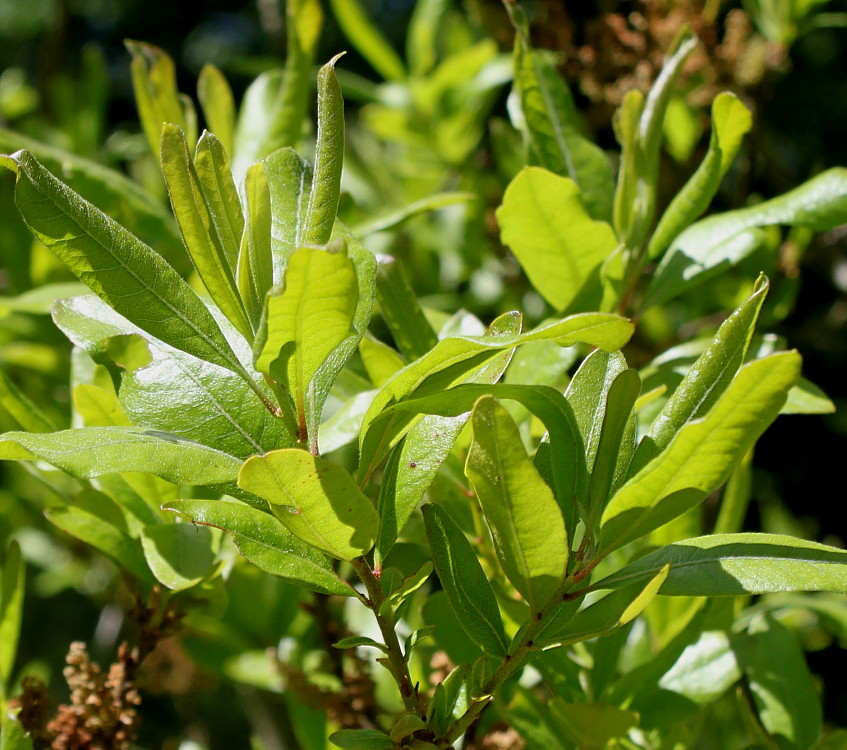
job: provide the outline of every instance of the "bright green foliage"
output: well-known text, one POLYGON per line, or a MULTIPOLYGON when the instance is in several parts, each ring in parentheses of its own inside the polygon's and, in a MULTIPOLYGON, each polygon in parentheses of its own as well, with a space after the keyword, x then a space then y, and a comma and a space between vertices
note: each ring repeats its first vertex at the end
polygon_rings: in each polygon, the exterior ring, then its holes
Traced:
MULTIPOLYGON (((336 71, 340 54, 319 69, 314 166, 299 155, 323 13, 319 0, 288 0, 286 67, 259 75, 238 107, 223 73, 207 65, 197 88, 208 129, 198 139, 193 104, 178 91, 171 58, 153 46, 129 42, 140 120, 171 200, 169 214, 142 188, 109 168, 0 130, 1 163, 15 173, 15 201, 26 226, 86 286, 58 282, 2 300, 4 354, 29 319, 48 314, 74 346, 69 377, 51 380, 52 393, 70 393, 72 418, 31 389, 49 376, 42 342, 39 378, 20 377, 24 354, 0 370, 0 459, 24 463, 10 472, 15 492, 32 496, 51 524, 111 561, 146 624, 183 623, 184 649, 218 677, 243 685, 263 713, 265 691, 282 691, 277 718, 304 749, 445 750, 505 723, 532 749, 661 750, 702 745, 826 750, 840 742, 838 732, 824 739, 820 701, 793 628, 846 634, 847 552, 782 534, 742 532, 753 490, 755 441, 780 413, 822 413, 835 408, 824 393, 800 376, 800 356, 755 327, 782 314, 764 307, 770 284, 764 276, 734 279, 734 310, 720 326, 694 317, 716 311, 710 299, 691 303, 690 288, 731 268, 738 278, 774 246, 764 227, 794 226, 793 242, 847 220, 845 171, 833 168, 779 198, 702 219, 751 127, 750 113, 735 95, 721 94, 712 105, 710 145, 700 166, 658 218, 660 150, 682 96, 675 85, 697 40, 682 32, 651 91, 627 93, 614 125, 622 150, 614 186, 607 155, 582 132, 580 114, 551 57, 532 47, 523 9, 507 6, 517 35, 511 60, 445 0, 418 0, 403 61, 357 0, 329 3, 349 40, 387 84, 336 71), (498 230, 528 278, 503 284, 491 259, 488 195, 503 195, 498 230), (661 353, 652 327, 683 324, 699 334, 661 353), (485 119, 511 80, 510 124, 485 119), (343 87, 363 103, 345 134, 343 87), (477 148, 486 132, 498 171, 482 169, 477 148), (448 314, 465 280, 475 310, 448 314), (723 487, 716 524, 698 506, 723 487), (437 254, 439 279, 419 276, 437 254), (677 296, 679 307, 640 314, 677 296), (341 193, 345 138, 351 156, 341 193)), ((41 530, 7 546, 0 568, 0 749, 32 747, 5 705, 19 681, 17 647, 23 606, 23 555, 40 567, 41 530)), ((47 264, 38 245, 30 269, 47 264)), ((38 571, 38 586, 60 572, 38 571)))

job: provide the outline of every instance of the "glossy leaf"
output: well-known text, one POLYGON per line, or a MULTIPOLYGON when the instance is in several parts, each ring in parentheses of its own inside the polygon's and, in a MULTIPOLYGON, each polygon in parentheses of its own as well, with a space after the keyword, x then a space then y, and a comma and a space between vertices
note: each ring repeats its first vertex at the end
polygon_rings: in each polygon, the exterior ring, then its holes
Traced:
POLYGON ((330 241, 338 209, 341 176, 344 153, 344 104, 340 87, 335 74, 335 64, 341 55, 337 55, 319 70, 317 83, 318 93, 317 135, 312 185, 303 228, 303 243, 307 245, 323 245, 330 241))
POLYGON ((285 528, 276 518, 268 513, 237 503, 212 500, 180 500, 169 502, 164 508, 175 512, 193 523, 207 525, 222 529, 232 537, 240 553, 248 560, 262 570, 296 585, 321 593, 345 596, 355 596, 355 591, 335 574, 329 560, 313 547, 302 541, 285 528))
POLYGON ((158 581, 170 590, 179 591, 187 589, 199 583, 209 572, 214 560, 214 538, 209 527, 178 523, 176 524, 161 524, 145 528, 141 537, 142 548, 149 566, 158 581))
POLYGON ((618 244, 611 226, 591 218, 581 203, 577 183, 538 167, 527 167, 514 178, 507 188, 496 214, 501 230, 501 239, 514 253, 536 290, 557 310, 565 310, 582 293, 586 293, 596 280, 596 272, 618 244))
POLYGON ((251 328, 235 285, 235 247, 219 236, 211 216, 197 173, 192 162, 183 133, 177 126, 166 123, 163 127, 160 149, 162 168, 174 213, 180 228, 184 243, 193 264, 211 297, 226 316, 245 337, 250 338, 251 328))
POLYGON ((438 337, 421 309, 417 297, 401 264, 397 259, 389 256, 379 256, 376 291, 380 311, 399 349, 408 360, 424 357, 438 342, 438 337))
POLYGON ((163 124, 168 123, 178 126, 186 133, 189 141, 193 143, 196 139, 196 115, 190 100, 182 96, 177 89, 175 65, 170 56, 162 49, 147 43, 128 40, 124 43, 132 56, 131 70, 134 92, 140 120, 152 152, 158 157, 160 149, 160 136, 163 124))
POLYGON ((466 633, 485 653, 495 656, 506 656, 508 644, 494 593, 470 543, 446 512, 437 505, 428 504, 423 507, 423 512, 427 535, 432 551, 434 566, 452 608, 466 633))
POLYGON ((752 115, 740 99, 730 92, 723 92, 713 100, 711 113, 712 129, 708 152, 699 167, 668 206, 651 238, 648 248, 648 258, 659 258, 671 244, 676 236, 698 218, 707 208, 717 191, 721 181, 734 160, 744 135, 752 128, 752 115))
POLYGON ((357 50, 383 78, 389 81, 403 81, 406 77, 405 67, 397 54, 375 25, 367 16, 359 0, 330 0, 334 15, 346 37, 353 43, 357 50))
POLYGON ((529 28, 522 8, 514 4, 506 4, 517 31, 514 48, 515 90, 518 94, 525 124, 525 133, 530 146, 533 163, 561 176, 571 178, 579 189, 580 198, 590 218, 603 221, 611 221, 614 183, 610 162, 603 151, 579 131, 578 117, 571 93, 558 71, 542 54, 533 50, 529 38, 529 28))
POLYGON ((661 304, 739 262, 761 244, 760 228, 777 225, 802 226, 817 232, 829 230, 847 221, 847 168, 833 168, 815 177, 796 188, 778 197, 753 206, 712 216, 690 226, 674 240, 655 272, 645 298, 644 307, 661 304))
POLYGON ((270 192, 264 162, 259 162, 248 169, 244 183, 244 192, 247 220, 244 224, 239 246, 236 276, 239 293, 254 329, 258 330, 264 308, 265 297, 273 282, 272 219, 270 192))
POLYGON ((16 202, 25 221, 36 236, 56 253, 83 282, 116 311, 154 336, 183 351, 231 370, 252 381, 230 347, 211 314, 184 280, 155 252, 51 175, 28 152, 19 152, 12 157, 17 165, 16 202))
POLYGON ((89 427, 49 433, 33 433, 8 432, 0 436, 0 460, 43 460, 79 479, 86 479, 114 472, 148 472, 176 484, 199 485, 218 485, 234 481, 240 465, 238 458, 165 432, 132 427, 89 427))
MULTIPOLYGON (((7 692, 15 663, 22 619, 25 581, 25 566, 18 543, 13 541, 8 545, 0 562, 0 703, 8 697, 7 692)), ((7 724, 4 718, 4 729, 7 724)))
POLYGON ((761 308, 769 288, 767 277, 761 276, 757 281, 751 295, 720 327, 713 340, 692 366, 647 431, 638 448, 633 461, 633 469, 638 470, 665 448, 673 437, 690 420, 705 415, 729 385, 745 358, 761 308))
POLYGON ((823 723, 822 711, 814 680, 807 667, 805 656, 795 634, 768 613, 756 618, 749 628, 746 640, 737 639, 736 650, 739 662, 747 680, 762 725, 777 743, 801 750, 809 749, 818 739, 823 723), (774 669, 774 655, 778 655, 779 669, 774 669))
POLYGON ((602 519, 601 549, 608 551, 648 533, 697 505, 726 480, 764 430, 777 416, 789 390, 799 376, 800 358, 795 352, 785 352, 752 362, 741 369, 721 397, 704 417, 682 428, 664 451, 620 488, 607 506, 602 519))
POLYGON ((551 622, 535 639, 536 645, 547 646, 559 646, 575 643, 608 634, 633 620, 641 613, 657 594, 669 573, 670 565, 666 565, 645 582, 642 580, 615 591, 592 603, 572 616, 566 618, 560 627, 555 620, 555 611, 551 622))
POLYGON ((349 560, 365 554, 372 548, 380 520, 371 502, 358 488, 352 478, 342 467, 311 455, 306 451, 295 449, 284 449, 248 459, 239 472, 238 485, 243 489, 268 501, 274 514, 293 534, 338 559, 349 560))
POLYGON ((217 67, 211 64, 207 63, 202 69, 198 78, 198 98, 200 102, 208 129, 216 137, 225 153, 233 154, 234 140, 235 118, 236 114, 233 93, 225 77, 217 67))
POLYGON ((474 438, 467 458, 466 473, 471 481, 491 531, 496 552, 507 577, 536 612, 560 586, 566 572, 568 557, 568 538, 563 517, 552 491, 538 473, 524 449, 518 428, 506 410, 492 397, 486 396, 479 399, 474 407, 472 421, 474 438))
POLYGON ((401 435, 406 425, 414 422, 414 418, 394 416, 393 420, 383 420, 371 430, 371 424, 386 407, 409 397, 420 397, 444 390, 461 383, 466 373, 479 366, 499 352, 532 341, 550 340, 562 346, 569 346, 580 341, 611 350, 618 348, 631 336, 632 323, 615 315, 600 313, 588 313, 575 315, 522 334, 492 338, 480 337, 460 337, 443 339, 427 354, 399 371, 378 393, 363 423, 362 428, 360 470, 365 475, 372 471, 372 466, 401 435))
POLYGON ((602 588, 622 586, 648 579, 667 564, 671 566, 670 573, 661 590, 662 595, 681 596, 725 596, 768 593, 784 591, 833 591, 847 594, 847 551, 829 546, 782 535, 743 533, 739 534, 718 534, 685 540, 663 547, 642 557, 595 585, 602 588))
POLYGON ((283 384, 294 396, 299 420, 302 440, 306 437, 307 413, 311 406, 306 400, 312 398, 314 377, 337 347, 350 336, 358 300, 358 285, 354 262, 347 256, 346 245, 335 251, 304 247, 292 254, 286 268, 285 286, 271 293, 267 300, 267 310, 254 346, 256 368, 283 384))

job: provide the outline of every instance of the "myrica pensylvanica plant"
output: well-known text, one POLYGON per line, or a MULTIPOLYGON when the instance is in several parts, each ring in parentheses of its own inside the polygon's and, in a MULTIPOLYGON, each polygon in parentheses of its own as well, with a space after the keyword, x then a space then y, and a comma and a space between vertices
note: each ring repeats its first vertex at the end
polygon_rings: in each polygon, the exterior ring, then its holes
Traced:
MULTIPOLYGON (((92 291, 54 303, 53 321, 75 345, 73 428, 60 429, 6 377, 0 383, 4 407, 22 429, 0 435, 0 459, 37 462, 32 469, 57 488, 48 519, 116 562, 136 600, 155 603, 162 622, 196 632, 245 561, 234 562, 231 542, 249 563, 280 580, 291 605, 279 627, 295 644, 273 657, 299 746, 375 749, 446 748, 500 731, 517 748, 692 748, 713 704, 732 717, 708 736, 722 747, 828 748, 814 685, 792 632, 755 595, 794 591, 847 592, 847 551, 793 537, 739 532, 749 498, 750 451, 779 413, 826 411, 830 403, 800 376, 800 355, 754 333, 770 283, 761 275, 711 338, 664 353, 639 372, 623 354, 639 316, 742 261, 771 241, 765 227, 788 225, 823 231, 847 220, 847 172, 833 169, 775 200, 700 220, 752 123, 748 109, 730 93, 714 100, 710 147, 701 165, 657 220, 656 185, 665 109, 694 38, 683 33, 650 94, 630 93, 615 121, 622 152, 616 182, 606 154, 580 134, 569 93, 546 57, 532 49, 521 8, 508 5, 516 31, 512 112, 529 161, 510 183, 496 214, 502 238, 556 316, 526 331, 520 311, 502 314, 484 327, 467 312, 439 336, 396 257, 376 256, 337 218, 344 149, 344 111, 334 57, 318 74, 317 135, 312 166, 293 150, 302 131, 320 14, 315 0, 291 2, 287 75, 265 75, 249 90, 237 121, 228 84, 213 67, 201 74, 200 98, 208 128, 197 141, 194 109, 177 93, 171 59, 149 44, 129 43, 142 125, 161 167, 182 242, 195 269, 189 284, 165 257, 63 183, 55 152, 32 143, 2 159, 16 175, 15 204, 27 225, 92 291), (701 504, 725 485, 712 533, 702 535, 701 504), (376 312, 392 344, 369 333, 376 312), (312 654, 326 646, 338 650, 316 667, 312 654), (295 615, 296 602, 314 616, 304 625, 295 615), (74 478, 57 483, 45 463, 74 478)), ((14 544, 5 558, 0 613, 0 697, 9 702, 23 593, 22 562, 14 544)), ((132 183, 69 159, 112 196, 123 196, 138 226, 161 240, 170 227, 132 183)), ((19 720, 3 710, 3 749, 38 747, 19 720)))

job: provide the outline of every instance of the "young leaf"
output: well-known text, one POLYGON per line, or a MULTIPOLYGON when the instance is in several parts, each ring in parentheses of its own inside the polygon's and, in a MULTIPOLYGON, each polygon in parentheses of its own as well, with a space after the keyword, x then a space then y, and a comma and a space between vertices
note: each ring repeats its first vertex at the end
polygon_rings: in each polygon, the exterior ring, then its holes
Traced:
POLYGON ((826 231, 847 221, 847 168, 833 168, 815 177, 791 191, 778 197, 750 207, 711 216, 690 226, 675 239, 654 273, 643 304, 643 308, 664 303, 695 285, 739 262, 759 246, 763 236, 759 228, 777 225, 801 226, 816 231, 826 231))
POLYGON ((283 449, 249 459, 242 467, 238 479, 239 487, 268 501, 274 514, 296 536, 336 558, 348 561, 365 554, 372 548, 380 520, 371 502, 358 488, 350 475, 341 467, 297 449, 283 449))
POLYGON ((515 90, 518 94, 525 123, 526 134, 536 164, 561 176, 571 178, 579 189, 581 199, 589 216, 594 219, 607 222, 611 220, 614 182, 610 163, 604 152, 579 132, 576 109, 569 89, 557 70, 539 53, 533 50, 530 43, 528 25, 522 8, 515 4, 505 4, 516 30, 514 50, 515 90))
POLYGON ((240 465, 237 458, 165 432, 131 427, 89 427, 50 433, 32 433, 8 432, 0 436, 0 460, 43 460, 79 479, 86 479, 114 472, 148 472, 176 484, 199 485, 219 485, 234 481, 240 465))
POLYGON ((24 219, 37 238, 54 251, 84 283, 119 313, 162 341, 195 356, 236 372, 252 384, 252 379, 233 352, 209 311, 185 281, 158 254, 47 172, 28 152, 23 151, 11 156, 17 166, 16 203, 24 219))
POLYGON ((330 0, 334 15, 345 35, 354 45, 358 51, 382 77, 389 81, 403 81, 406 77, 404 65, 390 44, 367 16, 361 5, 359 0, 330 0))
POLYGON ((689 370, 650 427, 639 445, 633 460, 632 473, 640 469, 665 448, 676 433, 689 421, 705 414, 725 390, 744 360, 763 303, 769 288, 767 277, 761 276, 757 281, 749 298, 722 324, 710 345, 689 370))
POLYGON ((191 101, 180 94, 177 88, 175 66, 170 56, 162 49, 150 44, 128 40, 124 42, 133 59, 131 65, 133 87, 140 119, 152 152, 155 156, 159 157, 161 129, 164 123, 171 123, 181 128, 187 135, 190 142, 196 142, 196 115, 191 101))
MULTIPOLYGON (((235 283, 236 245, 219 236, 211 216, 198 176, 189 154, 184 134, 176 125, 165 124, 162 129, 160 152, 161 163, 174 214, 178 222, 185 246, 200 277, 213 300, 245 338, 251 339, 252 331, 235 283)), ((217 186, 213 183, 207 191, 213 194, 217 186)))
POLYGON ((310 166, 296 152, 289 148, 282 148, 269 155, 264 161, 265 171, 270 195, 271 215, 271 242, 273 277, 273 284, 282 283, 285 268, 292 253, 302 246, 304 238, 305 217, 311 191, 312 173, 310 166))
POLYGON ((196 585, 208 574, 214 560, 213 535, 208 527, 198 527, 188 524, 178 523, 176 524, 160 524, 143 529, 141 540, 142 548, 148 564, 156 579, 170 590, 181 591, 196 585))
POLYGON ((234 146, 235 112, 235 103, 231 88, 225 77, 217 67, 207 63, 202 69, 198 78, 198 96, 209 131, 216 137, 225 153, 232 154, 234 146))
POLYGON ((644 535, 697 505, 726 480, 767 426, 776 418, 790 388, 799 377, 800 357, 794 352, 783 352, 751 363, 742 368, 712 408, 702 419, 686 425, 679 431, 665 450, 627 482, 612 498, 603 515, 600 549, 608 551, 644 535))
POLYGON ((551 490, 538 473, 524 449, 518 428, 506 410, 493 397, 485 396, 477 400, 472 416, 474 436, 467 460, 466 473, 471 481, 491 531, 498 557, 506 575, 536 612, 560 586, 566 572, 568 556, 568 539, 562 514, 551 490))
POLYGON ((423 507, 424 520, 436 571, 452 608, 466 633, 484 652, 493 656, 506 656, 508 644, 494 593, 470 543, 446 512, 437 505, 428 504, 423 507))
POLYGON ((371 430, 371 424, 388 405, 412 397, 420 397, 447 389, 462 382, 467 372, 478 367, 499 352, 532 341, 551 340, 563 347, 582 341, 611 351, 623 345, 631 335, 632 323, 615 315, 600 313, 587 313, 570 316, 562 320, 519 335, 499 336, 495 338, 477 337, 457 337, 442 340, 426 355, 399 371, 378 393, 363 421, 361 440, 360 473, 363 477, 369 475, 375 464, 393 444, 397 442, 406 428, 415 422, 415 418, 396 414, 390 420, 383 420, 371 430))
POLYGON ((438 342, 438 337, 421 309, 416 295, 400 262, 395 258, 388 256, 379 256, 376 291, 380 311, 398 347, 407 359, 412 360, 425 356, 438 342))
POLYGON ((698 218, 705 211, 718 189, 721 180, 732 163, 740 147, 742 138, 752 128, 752 115, 740 99, 730 92, 723 92, 714 99, 711 112, 712 128, 709 149, 702 163, 666 209, 648 245, 648 258, 653 259, 659 258, 667 249, 678 234, 698 218))
POLYGON ((746 638, 737 638, 734 644, 739 663, 745 675, 763 727, 780 744, 801 750, 809 749, 819 737, 823 721, 821 705, 814 680, 808 669, 805 656, 795 635, 788 627, 767 613, 757 617, 750 626, 746 638), (779 669, 774 669, 774 654, 779 656, 779 669))
MULTIPOLYGON (((0 564, 0 703, 4 702, 8 695, 8 689, 15 662, 22 618, 25 578, 25 568, 19 545, 13 541, 8 546, 0 564)), ((4 718, 3 726, 5 731, 7 724, 4 718)))
POLYGON ((597 279, 596 272, 618 243, 612 228, 604 222, 592 220, 580 201, 578 185, 573 181, 538 167, 527 167, 514 178, 507 188, 496 214, 501 228, 501 239, 514 253, 535 288, 557 310, 566 310, 580 294, 590 292, 597 279))
POLYGON ((244 194, 247 218, 241 235, 236 274, 238 290, 254 330, 259 329, 266 296, 273 283, 272 218, 270 193, 265 162, 260 162, 248 168, 244 183, 244 194))
POLYGON ((555 613, 551 619, 551 623, 539 633, 535 640, 536 645, 547 646, 561 646, 609 634, 636 618, 654 598, 668 576, 670 565, 668 563, 645 582, 641 580, 615 591, 596 601, 578 612, 574 616, 565 618, 561 627, 555 620, 555 613))
POLYGON ((655 575, 658 570, 670 563, 670 573, 661 590, 662 595, 679 596, 727 596, 788 591, 831 591, 847 594, 847 551, 821 544, 781 535, 749 533, 736 534, 718 534, 676 542, 642 557, 596 584, 597 588, 610 588, 641 582, 655 575))
POLYGON ((383 644, 376 641, 371 638, 363 636, 351 636, 343 639, 337 642, 332 644, 333 648, 343 649, 347 649, 365 646, 375 648, 387 654, 389 649, 383 644))
POLYGON ((318 76, 318 113, 317 136, 312 186, 303 229, 303 245, 324 245, 330 240, 338 209, 344 149, 344 104, 340 87, 335 76, 335 65, 341 53, 320 69, 318 76))
POLYGON ((311 398, 314 391, 312 382, 318 371, 334 351, 350 335, 358 300, 357 274, 353 262, 347 255, 346 244, 336 251, 305 247, 299 249, 290 257, 286 270, 284 287, 268 295, 266 312, 254 346, 256 369, 267 374, 286 387, 294 395, 300 428, 300 439, 305 440, 311 398))
POLYGON ((312 546, 302 541, 286 529, 273 515, 242 504, 215 500, 179 500, 167 503, 164 509, 173 511, 193 523, 220 528, 231 536, 239 551, 245 558, 262 570, 296 585, 320 593, 354 597, 355 591, 335 574, 329 560, 312 546))

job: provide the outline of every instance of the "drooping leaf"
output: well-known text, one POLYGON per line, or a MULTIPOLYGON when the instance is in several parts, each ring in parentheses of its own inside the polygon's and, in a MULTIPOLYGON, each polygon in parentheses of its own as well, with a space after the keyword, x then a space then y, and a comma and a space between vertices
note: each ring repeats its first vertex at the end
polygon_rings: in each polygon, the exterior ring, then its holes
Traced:
POLYGON ((202 69, 198 77, 197 92, 208 129, 220 143, 224 151, 228 154, 233 154, 234 142, 235 117, 236 115, 234 98, 230 86, 222 72, 214 65, 207 63, 202 69))
POLYGON ((490 395, 479 399, 474 407, 472 418, 474 438, 468 455, 466 469, 492 533, 495 549, 503 569, 510 581, 536 611, 551 597, 564 579, 568 558, 568 538, 563 517, 552 491, 538 473, 524 449, 518 428, 506 410, 490 395))
POLYGON ((615 315, 597 313, 572 315, 559 321, 522 334, 492 338, 480 337, 460 337, 443 339, 427 354, 399 371, 378 393, 363 423, 361 441, 360 473, 366 477, 373 469, 373 465, 402 435, 405 428, 417 421, 412 417, 396 415, 390 420, 383 420, 371 430, 371 424, 388 405, 412 397, 420 397, 445 390, 461 383, 468 371, 481 365, 499 352, 530 341, 550 340, 564 347, 581 341, 610 350, 618 349, 631 335, 632 323, 615 315))
POLYGON ((824 231, 847 222, 847 168, 833 168, 813 178, 794 189, 778 197, 753 206, 708 217, 690 226, 675 239, 653 275, 643 303, 644 308, 664 303, 697 284, 734 265, 759 247, 764 236, 759 228, 778 225, 803 226, 817 232, 824 231))
POLYGON ((305 451, 297 449, 284 449, 248 459, 239 472, 238 485, 243 489, 268 501, 274 514, 296 536, 338 559, 351 560, 367 553, 374 544, 379 523, 379 517, 371 502, 358 488, 352 478, 342 467, 311 455, 305 451))
POLYGON ((732 163, 740 147, 742 138, 752 128, 752 115, 740 99, 730 92, 722 92, 713 100, 711 113, 712 129, 708 152, 696 171, 668 206, 650 240, 648 248, 648 257, 652 259, 659 258, 671 244, 676 236, 698 218, 706 209, 717 191, 721 180, 732 163))
POLYGON ((86 479, 114 472, 148 472, 176 484, 197 485, 219 485, 235 481, 241 461, 235 457, 162 431, 116 426, 112 427, 91 427, 48 433, 36 433, 9 432, 0 436, 0 460, 43 460, 79 479, 86 479))
POLYGON ((320 593, 354 597, 355 591, 334 573, 329 560, 312 546, 302 541, 289 531, 273 515, 239 503, 204 500, 180 500, 169 502, 164 509, 173 511, 194 523, 207 525, 222 529, 230 535, 243 556, 262 570, 294 584, 320 593))
POLYGON ((538 167, 527 167, 518 174, 506 189, 502 204, 497 210, 497 219, 501 229, 501 239, 514 253, 536 290, 557 310, 566 310, 581 293, 590 293, 592 285, 598 283, 596 272, 618 244, 611 225, 591 219, 580 201, 578 186, 574 181, 538 167))
POLYGON ((611 220, 614 181, 609 160, 601 149, 580 133, 575 105, 567 85, 553 65, 540 53, 532 49, 525 14, 520 6, 506 4, 516 30, 514 50, 515 90, 518 94, 525 123, 525 133, 531 148, 531 156, 534 163, 563 177, 570 177, 579 188, 581 200, 591 218, 607 222, 611 220))
POLYGON ((156 253, 124 229, 116 222, 85 201, 44 169, 28 152, 22 151, 12 157, 17 167, 16 202, 25 221, 36 236, 56 253, 83 282, 116 311, 155 337, 183 351, 236 372, 249 382, 253 382, 225 339, 213 317, 184 280, 156 253))
POLYGON ((199 583, 209 572, 214 559, 214 536, 209 527, 179 523, 175 524, 160 524, 144 529, 140 539, 146 560, 157 580, 169 589, 176 591, 182 591, 199 583))
POLYGON ((506 656, 508 644, 494 593, 470 543, 446 512, 437 505, 428 504, 423 507, 423 513, 436 571, 452 608, 466 633, 485 653, 495 656, 506 656))
POLYGON ((602 518, 601 550, 610 550, 647 533, 702 502, 706 495, 721 485, 765 429, 777 416, 789 390, 799 377, 800 357, 794 352, 784 352, 750 363, 742 368, 709 412, 701 419, 686 425, 678 432, 666 449, 621 487, 608 504, 602 518))
POLYGON ((648 579, 667 564, 671 566, 669 575, 661 590, 662 595, 679 596, 726 596, 791 591, 831 591, 847 593, 847 552, 833 547, 782 535, 749 533, 704 536, 673 543, 644 556, 598 583, 598 587, 617 587, 648 579))

